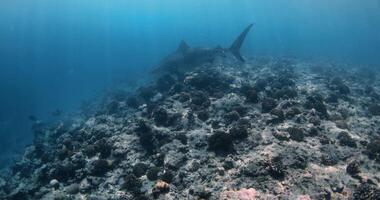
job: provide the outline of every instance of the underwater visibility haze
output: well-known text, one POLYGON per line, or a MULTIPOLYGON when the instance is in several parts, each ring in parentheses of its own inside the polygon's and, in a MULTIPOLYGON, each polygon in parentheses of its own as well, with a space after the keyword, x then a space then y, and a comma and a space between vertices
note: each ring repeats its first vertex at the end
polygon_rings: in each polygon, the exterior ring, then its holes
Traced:
POLYGON ((161 0, 64 0, 1 0, 0 8, 0 199, 241 199, 380 199, 380 78, 380 0, 329 0, 208 0, 161 0))

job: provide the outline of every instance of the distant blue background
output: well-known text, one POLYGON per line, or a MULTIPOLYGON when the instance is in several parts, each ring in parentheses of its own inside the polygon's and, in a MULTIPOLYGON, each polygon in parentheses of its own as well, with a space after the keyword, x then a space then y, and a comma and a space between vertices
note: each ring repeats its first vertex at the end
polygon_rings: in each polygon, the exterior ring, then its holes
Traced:
POLYGON ((258 55, 291 56, 328 59, 380 66, 380 0, 281 0, 140 0, 0 0, 0 167, 3 156, 22 151, 22 146, 30 142, 32 137, 28 115, 33 114, 42 119, 48 120, 50 112, 58 108, 68 112, 74 111, 82 101, 90 99, 120 81, 139 79, 164 56, 176 48, 180 40, 185 39, 190 45, 201 46, 228 46, 241 30, 251 22, 256 24, 243 49, 243 54, 250 57, 258 55))

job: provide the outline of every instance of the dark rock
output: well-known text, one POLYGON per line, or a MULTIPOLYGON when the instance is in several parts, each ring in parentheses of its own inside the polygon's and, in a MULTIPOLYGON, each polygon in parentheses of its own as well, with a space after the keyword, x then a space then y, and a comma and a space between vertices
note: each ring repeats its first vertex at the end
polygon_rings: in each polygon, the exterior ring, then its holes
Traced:
POLYGON ((313 94, 315 95, 308 96, 306 101, 305 106, 307 109, 314 109, 318 112, 319 112, 321 117, 326 118, 328 116, 327 111, 327 109, 324 103, 323 98, 322 96, 318 94, 313 94))
POLYGON ((34 145, 34 153, 37 158, 41 158, 42 159, 45 155, 46 157, 46 152, 45 148, 46 149, 45 145, 41 144, 42 143, 38 143, 34 145))
POLYGON ((183 92, 179 95, 178 100, 183 103, 189 101, 191 99, 191 95, 189 93, 183 92))
POLYGON ((325 135, 320 135, 319 140, 322 145, 331 144, 332 142, 332 140, 328 137, 325 135))
POLYGON ((172 141, 173 139, 169 133, 165 131, 158 131, 158 130, 154 132, 154 137, 152 145, 152 150, 156 150, 160 147, 172 141))
POLYGON ((305 134, 303 129, 296 127, 289 127, 287 130, 288 134, 289 132, 290 138, 290 139, 300 142, 304 140, 305 134))
POLYGON ((223 164, 223 168, 226 170, 228 170, 234 168, 234 164, 233 160, 229 159, 226 159, 223 164))
POLYGON ((380 139, 376 139, 374 140, 373 140, 368 144, 365 152, 368 156, 369 158, 377 161, 380 162, 380 139))
POLYGON ((234 151, 233 137, 228 133, 223 131, 215 131, 208 139, 208 149, 216 152, 227 153, 234 151))
POLYGON ((301 169, 305 169, 307 167, 308 163, 308 158, 303 155, 293 155, 290 160, 285 160, 287 166, 292 167, 290 168, 301 169))
POLYGON ((321 119, 317 116, 313 116, 309 118, 309 123, 311 123, 315 126, 317 126, 321 124, 321 119))
POLYGON ((68 157, 69 157, 74 153, 71 150, 66 147, 66 145, 62 145, 62 147, 56 152, 57 154, 58 159, 63 160, 68 157))
POLYGON ((140 189, 142 185, 141 181, 132 174, 128 174, 124 176, 124 182, 122 186, 123 188, 127 189, 127 190, 135 193, 139 193, 140 189))
POLYGON ((226 113, 224 117, 227 123, 229 124, 240 119, 240 117, 239 113, 235 111, 231 111, 231 112, 226 113))
POLYGON ((169 119, 169 115, 167 111, 163 108, 160 108, 156 110, 153 113, 153 118, 156 124, 156 125, 161 126, 166 126, 169 119))
POLYGON ((30 176, 32 173, 34 167, 33 167, 31 163, 23 163, 19 162, 17 163, 16 163, 12 166, 11 167, 12 174, 16 174, 19 173, 21 177, 26 178, 26 177, 30 177, 30 176))
POLYGON ((163 166, 164 164, 165 157, 165 153, 158 153, 152 156, 154 164, 157 166, 163 166))
POLYGON ((111 155, 112 151, 112 146, 109 144, 108 143, 106 139, 101 139, 96 142, 95 141, 94 147, 96 152, 100 153, 100 158, 105 159, 103 158, 107 158, 111 155))
POLYGON ((169 117, 168 120, 166 124, 167 127, 174 126, 178 129, 177 130, 182 128, 182 124, 179 122, 181 122, 182 114, 180 113, 171 113, 170 115, 169 113, 169 117))
POLYGON ((331 166, 335 165, 340 161, 341 157, 341 155, 335 147, 331 145, 327 145, 329 146, 326 146, 321 149, 322 151, 321 163, 327 166, 331 166))
POLYGON ((282 164, 284 169, 289 169, 287 168, 296 169, 304 169, 307 167, 308 161, 308 154, 305 152, 297 148, 293 148, 291 147, 282 151, 282 152, 278 157, 277 155, 276 159, 281 159, 281 164, 282 164))
POLYGON ((343 184, 339 182, 340 183, 335 183, 331 185, 330 186, 330 187, 332 191, 332 192, 337 193, 342 193, 344 189, 344 185, 343 184))
POLYGON ((367 146, 368 144, 368 142, 364 140, 360 140, 359 143, 364 146, 367 146))
POLYGON ((135 130, 135 131, 139 133, 146 132, 150 132, 152 131, 151 128, 146 121, 142 120, 140 120, 137 122, 137 126, 135 130))
POLYGON ((19 191, 16 191, 8 195, 9 196, 5 199, 8 200, 8 199, 11 200, 19 200, 30 199, 30 197, 27 191, 17 190, 19 191))
POLYGON ((271 176, 276 179, 283 179, 285 175, 285 171, 286 169, 284 165, 283 166, 282 158, 280 157, 276 157, 272 159, 271 160, 269 163, 269 171, 268 171, 270 175, 271 176))
POLYGON ((160 172, 160 168, 158 167, 152 167, 147 171, 147 175, 146 173, 148 179, 152 181, 154 181, 158 179, 158 173, 160 172))
POLYGON ((133 169, 133 174, 138 178, 144 175, 145 175, 146 171, 147 171, 148 167, 146 164, 142 163, 138 163, 134 165, 132 171, 133 169))
POLYGON ((246 129, 251 128, 251 123, 250 118, 241 118, 236 124, 236 125, 245 127, 248 128, 246 129))
POLYGON ((259 101, 257 92, 254 90, 249 91, 246 95, 246 99, 247 97, 248 102, 254 103, 258 103, 258 101, 259 101))
POLYGON ((192 128, 190 127, 194 126, 195 122, 195 116, 193 112, 189 112, 187 115, 187 125, 186 123, 187 128, 192 128))
POLYGON ((241 117, 247 114, 247 109, 249 109, 245 106, 241 105, 236 105, 232 107, 231 110, 231 111, 235 111, 238 112, 238 113, 241 117))
POLYGON ((191 102, 193 105, 205 108, 207 108, 209 107, 211 103, 209 98, 207 94, 203 92, 194 92, 193 94, 192 92, 191 98, 191 102))
POLYGON ((198 197, 200 199, 209 199, 211 197, 212 193, 211 191, 204 186, 200 185, 199 185, 197 186, 196 186, 190 189, 189 193, 194 196, 198 197))
POLYGON ((352 138, 351 137, 348 133, 343 131, 344 132, 340 132, 337 138, 338 138, 339 142, 339 144, 343 146, 347 146, 355 148, 357 147, 356 141, 352 138))
POLYGON ((285 117, 288 119, 290 119, 296 116, 297 115, 302 113, 300 109, 296 107, 293 107, 291 108, 286 112, 285 117))
POLYGON ((321 163, 327 166, 332 166, 337 164, 339 160, 338 161, 338 157, 332 154, 323 154, 322 157, 321 163))
POLYGON ((242 172, 247 176, 255 178, 256 177, 268 175, 268 171, 266 166, 267 164, 261 161, 252 161, 254 162, 250 162, 245 168, 243 168, 242 172))
POLYGON ((52 173, 51 171, 50 179, 56 179, 61 182, 65 182, 70 179, 74 177, 75 177, 75 173, 76 169, 74 165, 71 163, 66 163, 64 164, 59 164, 54 168, 53 169, 52 173))
POLYGON ((187 145, 188 144, 188 140, 187 136, 185 132, 180 132, 175 135, 175 139, 179 140, 183 145, 187 145))
POLYGON ((160 179, 168 183, 171 183, 173 180, 175 176, 175 172, 169 169, 167 169, 164 171, 165 172, 161 174, 160 179))
POLYGON ((271 110, 270 114, 271 112, 271 114, 276 116, 277 117, 282 120, 284 119, 284 113, 282 109, 274 109, 272 110, 271 110))
POLYGON ((232 127, 229 131, 229 132, 233 139, 244 139, 248 137, 248 131, 247 129, 248 127, 241 124, 236 124, 236 125, 232 127))
POLYGON ((285 116, 283 110, 281 109, 272 109, 270 113, 274 116, 276 116, 268 122, 272 123, 276 123, 275 124, 283 122, 285 120, 285 116))
POLYGON ((221 126, 220 122, 218 121, 211 121, 211 125, 213 129, 219 129, 221 126))
POLYGON ((194 162, 193 160, 188 168, 188 171, 193 172, 195 172, 203 166, 198 161, 194 160, 194 162))
POLYGON ((262 113, 267 113, 269 112, 277 106, 277 102, 274 99, 270 98, 264 98, 262 102, 262 113))
POLYGON ((311 127, 309 131, 309 136, 314 137, 319 135, 320 133, 319 129, 315 127, 311 127))
POLYGON ((90 174, 97 176, 102 176, 112 168, 112 163, 110 161, 103 159, 98 159, 100 160, 95 160, 91 165, 90 170, 90 174))
POLYGON ((376 200, 380 199, 380 189, 375 187, 376 186, 371 185, 367 183, 364 183, 360 185, 353 194, 353 199, 356 200, 376 200))
POLYGON ((198 120, 199 119, 203 121, 207 121, 209 118, 209 112, 205 111, 201 111, 197 113, 198 120))
POLYGON ((256 88, 251 87, 246 85, 241 88, 241 91, 246 98, 248 102, 253 103, 258 103, 259 97, 258 98, 258 94, 255 89, 256 88))
MULTIPOLYGON (((135 193, 134 196, 134 200, 151 200, 151 198, 146 195, 142 194, 139 194, 135 193)), ((127 198, 129 197, 124 197, 127 198)))
POLYGON ((254 87, 256 91, 257 90, 258 92, 263 91, 264 91, 266 86, 268 85, 268 80, 266 79, 258 79, 256 82, 254 87))
POLYGON ((97 152, 96 153, 96 149, 95 146, 90 144, 91 145, 87 145, 83 151, 86 156, 91 157, 95 156, 97 152))
POLYGON ((356 161, 353 161, 349 163, 346 168, 346 172, 352 176, 357 176, 358 173, 359 175, 360 171, 360 163, 356 161))
POLYGON ((140 143, 146 150, 150 152, 155 148, 154 145, 154 135, 151 129, 151 128, 145 121, 141 120, 140 120, 137 125, 136 131, 139 137, 140 143))

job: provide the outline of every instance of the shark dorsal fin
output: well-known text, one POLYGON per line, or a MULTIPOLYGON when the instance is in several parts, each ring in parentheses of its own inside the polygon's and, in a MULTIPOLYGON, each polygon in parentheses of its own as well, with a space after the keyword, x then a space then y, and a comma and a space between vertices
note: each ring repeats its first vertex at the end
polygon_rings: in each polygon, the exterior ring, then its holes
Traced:
POLYGON ((241 56, 240 51, 242 45, 247 35, 251 28, 252 28, 253 24, 250 24, 238 37, 231 46, 229 50, 230 50, 237 59, 243 62, 244 62, 244 58, 241 56))
POLYGON ((188 51, 189 47, 190 48, 188 44, 183 40, 180 42, 180 44, 177 49, 177 52, 182 52, 183 53, 187 51, 188 51))

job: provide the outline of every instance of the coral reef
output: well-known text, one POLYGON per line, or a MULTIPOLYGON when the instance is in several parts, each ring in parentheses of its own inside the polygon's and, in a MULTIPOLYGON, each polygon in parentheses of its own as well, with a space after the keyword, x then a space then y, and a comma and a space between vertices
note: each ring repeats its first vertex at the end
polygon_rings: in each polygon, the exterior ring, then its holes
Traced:
POLYGON ((332 67, 328 63, 322 65, 294 59, 256 58, 242 64, 219 63, 202 65, 182 73, 170 73, 162 75, 148 84, 143 85, 133 93, 116 93, 107 97, 104 104, 98 105, 97 111, 71 124, 51 124, 35 126, 36 137, 34 143, 25 149, 24 156, 0 177, 0 199, 12 200, 21 199, 111 199, 115 200, 150 199, 233 199, 242 200, 265 199, 379 199, 380 169, 380 108, 380 79, 376 71, 366 72, 355 66, 339 65, 332 67))

